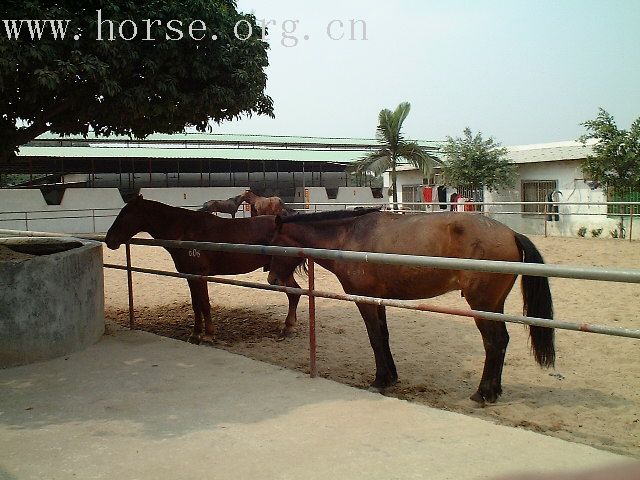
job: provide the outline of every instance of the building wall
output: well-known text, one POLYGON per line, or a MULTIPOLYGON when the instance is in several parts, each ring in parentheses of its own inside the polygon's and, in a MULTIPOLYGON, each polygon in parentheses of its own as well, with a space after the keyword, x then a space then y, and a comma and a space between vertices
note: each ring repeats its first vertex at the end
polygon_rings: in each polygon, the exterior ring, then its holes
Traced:
POLYGON ((265 196, 279 196, 286 202, 293 202, 296 189, 305 186, 323 186, 329 188, 337 188, 341 186, 346 186, 349 180, 344 172, 330 172, 308 171, 303 174, 302 172, 259 172, 205 173, 201 175, 197 173, 150 173, 97 174, 93 177, 88 175, 68 175, 64 178, 67 182, 82 181, 94 187, 105 188, 112 187, 135 190, 142 188, 176 188, 199 187, 249 187, 254 191, 265 196))
POLYGON ((297 188, 293 205, 297 209, 304 208, 305 203, 312 205, 313 211, 332 210, 343 208, 353 208, 359 204, 364 206, 371 205, 383 205, 388 203, 388 198, 386 194, 386 189, 382 188, 382 197, 375 197, 372 188, 368 187, 349 187, 341 186, 336 189, 330 197, 326 187, 313 187, 297 188), (314 205, 316 204, 329 204, 327 205, 314 205))
POLYGON ((48 205, 39 189, 0 189, 0 229, 28 230, 49 232, 82 233, 106 232, 113 222, 124 204, 118 189, 69 188, 65 192, 59 205, 48 205))
MULTIPOLYGON (((607 216, 607 207, 603 205, 588 205, 593 203, 606 201, 606 196, 600 188, 593 190, 585 180, 581 168, 581 160, 567 160, 563 161, 518 164, 518 180, 515 187, 509 191, 493 192, 485 192, 485 201, 521 201, 521 186, 523 181, 534 181, 555 180, 557 184, 557 190, 561 193, 558 207, 559 221, 547 221, 547 231, 548 235, 565 236, 576 236, 578 231, 582 227, 586 227, 588 232, 594 229, 603 228, 602 236, 608 236, 610 231, 616 229, 618 220, 607 216), (575 203, 576 201, 583 205, 563 205, 563 203, 575 203)), ((515 212, 513 213, 497 213, 492 216, 515 230, 525 234, 544 234, 545 222, 544 215, 521 214, 522 207, 518 205, 504 205, 502 206, 488 206, 487 210, 491 212, 515 212)))
MULTIPOLYGON (((558 208, 559 221, 547 221, 547 234, 558 236, 577 236, 578 229, 585 227, 589 236, 592 229, 603 228, 602 237, 610 236, 609 232, 617 229, 619 219, 607 215, 607 207, 603 205, 590 205, 590 203, 605 202, 607 197, 601 188, 593 189, 585 182, 581 167, 582 160, 556 161, 518 164, 518 178, 514 188, 497 192, 484 191, 485 202, 521 202, 521 186, 523 181, 533 181, 556 180, 557 190, 561 192, 558 208), (577 202, 583 205, 562 205, 577 202)), ((491 205, 484 208, 492 217, 521 233, 541 235, 545 230, 545 215, 523 214, 521 205, 491 205)), ((397 171, 397 185, 400 202, 403 185, 418 185, 422 183, 421 174, 416 170, 397 171)), ((385 172, 384 179, 385 186, 389 186, 389 175, 385 172)), ((628 219, 625 218, 625 225, 628 230, 628 219)), ((453 190, 448 188, 448 193, 453 190)))
MULTIPOLYGON (((118 188, 68 188, 63 195, 60 205, 47 205, 39 189, 0 189, 0 229, 25 230, 49 232, 78 233, 104 233, 109 229, 124 204, 118 188)), ((164 188, 141 188, 140 193, 144 198, 184 208, 198 208, 206 201, 216 199, 226 199, 244 193, 247 189, 246 185, 235 187, 186 187, 164 188)), ((308 187, 310 203, 333 203, 333 205, 318 206, 318 210, 331 210, 359 203, 363 205, 388 203, 388 197, 375 198, 371 187, 349 187, 341 186, 334 189, 336 193, 335 198, 330 199, 326 187, 308 187)), ((295 197, 300 201, 292 206, 297 209, 302 209, 305 202, 304 195, 304 188, 298 187, 295 197)), ((251 216, 249 210, 243 207, 235 217, 251 216)), ((231 217, 226 214, 217 214, 222 216, 231 217)))

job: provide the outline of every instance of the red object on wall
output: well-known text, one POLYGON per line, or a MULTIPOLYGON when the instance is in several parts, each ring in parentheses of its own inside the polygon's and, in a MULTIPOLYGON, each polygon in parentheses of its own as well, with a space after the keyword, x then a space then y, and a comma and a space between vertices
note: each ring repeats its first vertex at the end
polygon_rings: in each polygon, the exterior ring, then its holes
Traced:
POLYGON ((433 189, 430 187, 423 187, 422 193, 423 195, 423 199, 424 203, 431 203, 433 200, 433 189))

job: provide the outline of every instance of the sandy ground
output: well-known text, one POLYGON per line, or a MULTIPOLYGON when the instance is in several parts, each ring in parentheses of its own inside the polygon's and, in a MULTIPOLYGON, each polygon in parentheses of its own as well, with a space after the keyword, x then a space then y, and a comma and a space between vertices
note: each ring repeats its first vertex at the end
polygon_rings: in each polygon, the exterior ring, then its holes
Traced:
POLYGON ((33 255, 17 252, 5 246, 0 245, 0 261, 22 261, 27 260, 33 257, 33 255))
MULTIPOLYGON (((479 407, 468 399, 477 387, 483 366, 484 352, 480 335, 471 319, 389 308, 387 313, 391 346, 401 381, 386 394, 414 402, 463 413, 640 458, 640 340, 566 331, 556 331, 557 362, 554 370, 541 370, 530 355, 525 328, 516 324, 508 327, 511 338, 503 374, 503 394, 496 404, 479 407)), ((283 341, 278 340, 277 335, 286 315, 287 304, 285 294, 212 284, 209 288, 217 330, 216 347, 287 368, 308 372, 308 301, 303 297, 298 308, 299 325, 297 334, 283 341)), ((317 299, 318 372, 320 376, 365 389, 374 378, 373 356, 362 320, 354 304, 333 300, 317 299)), ((640 329, 640 285, 564 279, 550 279, 557 319, 640 329)), ((186 340, 194 321, 185 280, 134 273, 134 292, 136 320, 140 328, 163 335, 186 340)), ((550 264, 606 266, 640 269, 640 243, 612 239, 531 237, 550 264)), ((126 272, 105 269, 105 301, 107 318, 121 324, 128 324, 126 272)), ((132 246, 132 257, 134 266, 174 270, 170 257, 162 248, 132 246)), ((333 274, 319 268, 316 274, 316 288, 342 292, 333 274)), ((508 298, 506 313, 521 314, 522 304, 519 281, 508 298)), ((437 304, 467 307, 457 291, 430 301, 437 304)), ((105 262, 124 263, 124 248, 110 252, 105 246, 105 262)), ((259 271, 236 277, 265 283, 267 274, 259 271)))

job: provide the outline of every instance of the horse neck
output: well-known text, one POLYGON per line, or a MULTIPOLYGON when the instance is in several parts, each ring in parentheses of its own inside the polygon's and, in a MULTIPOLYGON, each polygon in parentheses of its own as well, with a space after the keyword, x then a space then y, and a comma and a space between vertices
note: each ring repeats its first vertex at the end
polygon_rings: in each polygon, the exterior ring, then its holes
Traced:
POLYGON ((316 223, 310 222, 300 222, 302 223, 293 222, 284 224, 286 230, 284 233, 302 247, 326 249, 341 249, 351 222, 339 221, 321 222, 316 223))
POLYGON ((153 238, 160 239, 177 239, 184 230, 193 224, 190 211, 157 202, 153 202, 149 201, 145 206, 143 217, 145 221, 145 231, 150 234, 153 238))

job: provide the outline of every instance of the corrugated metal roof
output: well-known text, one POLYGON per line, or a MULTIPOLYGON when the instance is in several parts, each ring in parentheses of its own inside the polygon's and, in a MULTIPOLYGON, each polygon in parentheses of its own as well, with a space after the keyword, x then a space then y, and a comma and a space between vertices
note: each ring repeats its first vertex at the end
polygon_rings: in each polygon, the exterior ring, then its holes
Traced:
POLYGON ((42 140, 49 141, 99 142, 101 143, 118 142, 135 144, 139 143, 144 144, 157 142, 180 143, 214 143, 235 144, 239 143, 262 144, 306 144, 341 145, 376 145, 376 139, 366 138, 326 137, 300 136, 260 135, 234 134, 188 133, 176 134, 152 134, 143 139, 137 139, 126 136, 113 135, 108 137, 97 136, 92 132, 85 137, 81 135, 62 136, 48 132, 37 137, 36 141, 42 140))
MULTIPOLYGON (((123 136, 97 137, 93 134, 87 136, 77 135, 63 137, 49 133, 45 133, 25 146, 20 148, 19 157, 110 158, 135 158, 180 159, 206 158, 230 160, 256 160, 273 161, 277 160, 315 162, 351 163, 378 147, 375 139, 319 137, 308 137, 188 133, 173 135, 153 134, 143 140, 131 139, 123 136)), ((418 143, 430 149, 437 148, 437 142, 419 140, 418 143)))
POLYGON ((507 147, 509 151, 508 156, 511 161, 518 164, 570 160, 584 159, 593 153, 592 148, 596 141, 591 141, 584 145, 581 143, 573 141, 567 141, 565 142, 559 142, 542 144, 524 145, 507 147))
POLYGON ((365 153, 361 150, 320 150, 286 149, 234 148, 208 148, 204 147, 176 148, 120 147, 91 146, 81 147, 41 147, 25 146, 20 149, 19 157, 52 157, 75 158, 143 158, 166 159, 200 159, 205 158, 231 160, 258 160, 271 161, 280 160, 314 162, 352 163, 365 153))
MULTIPOLYGON (((509 150, 507 156, 511 162, 516 164, 535 163, 584 159, 589 155, 593 154, 593 146, 597 142, 594 140, 588 140, 586 146, 579 142, 569 141, 539 144, 521 145, 505 147, 509 150)), ((408 164, 403 164, 397 167, 398 171, 407 171, 416 170, 415 166, 408 164)), ((446 161, 446 156, 440 154, 442 161, 446 161)))

